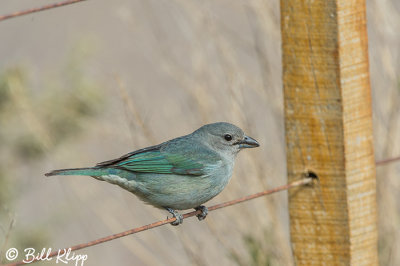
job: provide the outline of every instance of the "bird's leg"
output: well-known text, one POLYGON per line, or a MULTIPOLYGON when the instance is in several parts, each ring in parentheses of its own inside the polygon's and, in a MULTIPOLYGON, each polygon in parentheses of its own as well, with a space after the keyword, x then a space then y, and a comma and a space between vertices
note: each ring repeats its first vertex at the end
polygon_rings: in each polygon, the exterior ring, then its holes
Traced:
POLYGON ((171 225, 176 226, 183 223, 183 216, 176 211, 168 207, 165 207, 166 210, 173 215, 176 219, 175 221, 171 222, 171 225))
POLYGON ((204 220, 206 217, 208 213, 208 208, 206 206, 202 205, 199 206, 195 208, 196 211, 200 210, 201 212, 201 213, 196 215, 199 221, 204 220))

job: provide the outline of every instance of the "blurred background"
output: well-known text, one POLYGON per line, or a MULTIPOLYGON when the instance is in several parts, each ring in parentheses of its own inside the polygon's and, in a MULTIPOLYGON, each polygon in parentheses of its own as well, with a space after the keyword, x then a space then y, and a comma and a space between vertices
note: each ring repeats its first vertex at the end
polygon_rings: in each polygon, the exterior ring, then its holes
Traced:
MULTIPOLYGON (((98 162, 114 158, 131 151, 189 133, 206 123, 224 121, 236 124, 261 143, 261 147, 241 153, 238 157, 233 178, 225 190, 207 205, 246 195, 286 183, 283 107, 281 72, 281 51, 279 1, 141 0, 85 1, 85 2, 0 22, 0 261, 5 262, 4 253, 9 247, 17 247, 20 251, 27 247, 34 247, 38 252, 44 247, 60 248, 84 242, 166 218, 167 212, 145 205, 132 194, 117 187, 88 177, 79 176, 46 178, 43 174, 53 169, 91 166, 98 162)), ((213 212, 201 223, 194 218, 188 219, 179 227, 165 226, 78 251, 89 256, 84 265, 225 265, 293 265, 289 236, 287 194, 284 192, 213 212)), ((375 154, 377 160, 400 154, 400 2, 396 0, 367 0, 370 65, 374 119, 375 154)), ((400 163, 377 167, 379 218, 379 253, 381 265, 400 265, 400 200, 400 163)), ((0 15, 52 3, 44 0, 1 0, 0 15)))

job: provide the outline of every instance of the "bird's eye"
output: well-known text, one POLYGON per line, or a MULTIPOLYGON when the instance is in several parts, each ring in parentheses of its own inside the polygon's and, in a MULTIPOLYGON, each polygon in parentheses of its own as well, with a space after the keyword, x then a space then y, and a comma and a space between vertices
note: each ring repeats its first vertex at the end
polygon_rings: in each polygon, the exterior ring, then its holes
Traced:
POLYGON ((224 138, 226 141, 231 141, 232 140, 232 136, 230 134, 226 134, 225 133, 224 138))

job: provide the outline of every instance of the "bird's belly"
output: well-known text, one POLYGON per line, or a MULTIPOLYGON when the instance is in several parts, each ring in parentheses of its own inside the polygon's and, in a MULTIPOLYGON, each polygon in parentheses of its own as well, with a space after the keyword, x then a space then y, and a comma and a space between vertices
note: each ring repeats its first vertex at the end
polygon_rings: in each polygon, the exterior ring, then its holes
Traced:
POLYGON ((226 175, 221 174, 209 176, 194 176, 172 175, 162 175, 164 176, 147 174, 141 176, 129 182, 134 182, 135 191, 131 191, 141 199, 146 202, 157 207, 167 207, 180 210, 185 209, 194 208, 210 200, 221 192, 229 181, 231 174, 224 174, 226 175))

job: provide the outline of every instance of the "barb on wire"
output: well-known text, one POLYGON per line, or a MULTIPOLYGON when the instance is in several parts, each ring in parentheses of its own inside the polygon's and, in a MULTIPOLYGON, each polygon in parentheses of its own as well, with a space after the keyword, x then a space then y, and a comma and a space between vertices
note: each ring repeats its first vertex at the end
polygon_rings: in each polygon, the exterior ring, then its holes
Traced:
MULTIPOLYGON (((70 252, 99 244, 119 238, 140 232, 167 224, 168 224, 176 220, 176 217, 171 218, 159 221, 146 225, 102 238, 85 243, 72 246, 68 248, 58 250, 51 253, 46 257, 49 258, 59 255, 62 255, 68 251, 70 252)), ((240 203, 260 197, 266 195, 272 194, 277 192, 304 185, 312 183, 312 178, 303 178, 303 179, 284 185, 277 187, 273 189, 267 190, 254 194, 233 200, 222 203, 209 207, 208 210, 212 211, 240 203)), ((194 216, 201 213, 201 210, 185 213, 183 216, 184 219, 194 216)), ((22 261, 13 263, 4 265, 5 266, 14 266, 26 264, 22 261)), ((38 261, 38 259, 35 259, 30 263, 38 261)))
POLYGON ((400 161, 400 156, 395 157, 391 158, 390 158, 377 161, 376 160, 376 165, 378 166, 394 162, 399 161, 400 161))
POLYGON ((79 2, 85 1, 87 0, 69 0, 61 2, 47 5, 38 8, 34 8, 21 11, 14 12, 14 13, 1 16, 0 17, 0 21, 1 21, 12 18, 29 14, 45 10, 63 6, 79 2))

